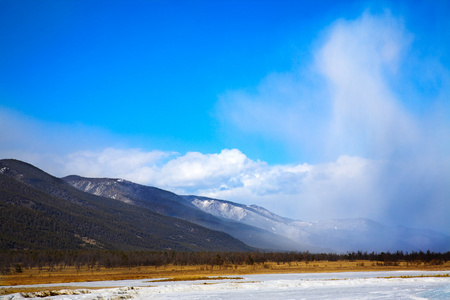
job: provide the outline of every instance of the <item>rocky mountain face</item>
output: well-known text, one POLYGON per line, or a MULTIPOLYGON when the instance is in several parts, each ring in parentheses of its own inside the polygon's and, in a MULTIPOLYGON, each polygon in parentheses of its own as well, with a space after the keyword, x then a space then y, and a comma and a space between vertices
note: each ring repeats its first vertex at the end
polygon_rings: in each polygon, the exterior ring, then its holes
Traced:
POLYGON ((130 250, 163 250, 192 251, 252 251, 251 247, 225 233, 209 229, 190 222, 156 213, 151 210, 128 203, 87 193, 73 187, 61 179, 54 177, 31 165, 17 160, 0 160, 0 249, 93 249, 130 250))

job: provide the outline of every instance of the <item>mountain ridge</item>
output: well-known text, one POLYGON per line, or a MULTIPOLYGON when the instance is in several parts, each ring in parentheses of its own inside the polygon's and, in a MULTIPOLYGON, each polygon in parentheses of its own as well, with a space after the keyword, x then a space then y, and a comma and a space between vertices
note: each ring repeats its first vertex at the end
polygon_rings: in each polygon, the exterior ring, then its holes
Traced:
POLYGON ((318 251, 327 249, 320 249, 317 247, 310 247, 257 227, 218 217, 204 212, 180 196, 168 191, 153 187, 138 184, 121 179, 101 178, 89 178, 72 175, 61 178, 75 187, 83 189, 83 191, 113 198, 119 201, 126 201, 162 214, 173 216, 213 230, 218 230, 226 233, 240 240, 246 244, 256 248, 278 251, 288 251, 293 249, 318 251))
MULTIPOLYGON (((220 200, 201 196, 189 195, 181 196, 158 188, 141 185, 120 179, 104 179, 86 178, 78 176, 78 180, 86 182, 71 183, 80 186, 91 186, 91 192, 103 190, 102 195, 108 195, 104 187, 96 186, 93 182, 99 183, 112 181, 117 185, 129 184, 142 189, 156 190, 162 193, 168 193, 173 200, 185 208, 181 212, 179 209, 176 216, 209 228, 226 232, 251 246, 271 250, 323 252, 370 251, 393 251, 402 250, 411 251, 432 249, 438 251, 447 251, 450 247, 450 240, 448 236, 432 231, 389 227, 369 219, 360 218, 343 220, 307 221, 294 220, 277 215, 260 206, 254 205, 247 205, 225 200, 220 200), (253 240, 249 238, 248 232, 257 233, 259 236, 252 236, 253 240), (194 207, 209 215, 200 214, 192 208, 194 207), (255 239, 264 240, 259 244, 255 239), (185 203, 180 199, 184 199, 185 203)), ((127 195, 129 201, 149 201, 135 195, 127 195)), ((161 201, 153 198, 150 203, 160 205, 161 201)), ((72 176, 62 178, 69 181, 72 176)))
MULTIPOLYGON (((53 224, 64 231, 62 235, 77 241, 75 248, 91 248, 121 250, 157 250, 204 251, 218 250, 225 251, 250 251, 254 249, 222 232, 214 231, 183 220, 162 215, 140 207, 83 192, 71 186, 61 179, 50 175, 32 165, 16 160, 0 160, 0 178, 2 183, 0 187, 0 203, 3 210, 30 218, 32 222, 53 224)), ((7 215, 1 214, 2 234, 2 248, 15 247, 20 249, 29 248, 27 240, 20 240, 13 231, 7 229, 17 225, 16 219, 12 219, 7 215)), ((42 233, 28 226, 21 226, 28 230, 27 235, 42 233)), ((65 249, 65 245, 56 243, 53 247, 65 249)), ((31 246, 38 249, 47 247, 43 244, 31 246)))
POLYGON ((0 206, 2 210, 1 218, 3 225, 0 237, 1 244, 26 248, 29 243, 15 240, 8 224, 20 229, 32 240, 32 232, 21 224, 8 219, 8 215, 15 216, 14 220, 22 218, 42 231, 36 235, 42 245, 59 243, 51 234, 51 227, 61 239, 60 247, 149 250, 166 249, 185 251, 203 251, 209 249, 239 251, 252 251, 258 249, 269 251, 345 252, 354 251, 431 251, 444 252, 450 250, 450 237, 441 233, 429 230, 387 226, 369 219, 360 218, 317 221, 307 221, 295 220, 277 215, 262 207, 194 195, 179 195, 159 188, 142 185, 118 178, 88 178, 76 175, 57 178, 27 163, 16 160, 0 160, 0 206))

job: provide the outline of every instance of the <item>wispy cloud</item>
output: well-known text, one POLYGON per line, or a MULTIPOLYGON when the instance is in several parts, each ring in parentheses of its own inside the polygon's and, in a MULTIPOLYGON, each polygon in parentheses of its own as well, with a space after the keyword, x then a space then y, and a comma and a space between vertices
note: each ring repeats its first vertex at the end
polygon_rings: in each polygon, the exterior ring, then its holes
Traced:
POLYGON ((388 157, 395 151, 415 142, 417 130, 413 121, 389 85, 389 79, 398 69, 402 55, 409 43, 408 35, 404 31, 400 23, 388 15, 380 17, 374 17, 365 13, 360 19, 351 22, 345 21, 338 22, 331 31, 329 38, 317 55, 317 66, 327 81, 331 99, 333 112, 329 130, 328 143, 329 151, 342 151, 378 157, 388 157))
POLYGON ((322 160, 348 154, 375 157, 387 157, 401 147, 407 147, 413 142, 417 141, 417 125, 404 107, 402 102, 390 86, 390 78, 396 76, 405 52, 409 49, 412 37, 403 28, 402 23, 388 15, 375 16, 365 13, 359 19, 350 21, 340 20, 333 25, 316 51, 314 61, 291 72, 280 74, 271 74, 262 81, 253 93, 241 91, 229 92, 221 96, 218 107, 218 113, 225 127, 231 127, 250 134, 262 135, 268 139, 278 140, 303 152, 314 152, 314 159, 322 160))
POLYGON ((272 74, 263 80, 254 92, 240 91, 229 92, 221 97, 218 107, 218 112, 226 129, 245 133, 250 141, 255 136, 283 143, 290 147, 298 150, 299 158, 306 153, 323 164, 313 165, 300 181, 292 181, 297 187, 301 187, 293 197, 286 197, 277 205, 309 211, 300 215, 345 217, 355 215, 377 217, 385 221, 419 224, 449 224, 446 219, 450 212, 448 202, 450 195, 450 149, 449 118, 450 112, 448 101, 450 94, 445 85, 434 85, 439 91, 432 93, 410 88, 417 76, 408 73, 414 64, 418 70, 427 70, 428 81, 449 81, 449 72, 433 57, 421 61, 413 56, 421 50, 415 48, 414 36, 405 29, 402 22, 389 14, 373 15, 367 12, 355 20, 338 20, 325 33, 310 64, 284 74, 272 74), (424 109, 419 112, 413 107, 414 101, 420 101, 424 109), (414 90, 415 94, 402 91, 401 85, 409 91, 414 90), (357 176, 352 176, 351 170, 358 170, 357 176))
POLYGON ((87 126, 82 124, 64 124, 47 122, 29 117, 16 111, 0 106, 0 156, 3 158, 14 158, 24 160, 46 169, 47 171, 57 175, 63 175, 66 161, 65 156, 69 153, 80 151, 87 149, 98 151, 110 145, 119 144, 120 137, 114 136, 105 130, 91 126, 87 126))

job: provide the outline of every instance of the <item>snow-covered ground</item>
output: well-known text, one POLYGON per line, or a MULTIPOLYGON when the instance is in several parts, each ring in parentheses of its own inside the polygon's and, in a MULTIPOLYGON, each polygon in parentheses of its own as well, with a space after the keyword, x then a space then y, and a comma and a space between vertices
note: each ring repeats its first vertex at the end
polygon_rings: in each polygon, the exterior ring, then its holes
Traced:
MULTIPOLYGON (((131 298, 140 299, 450 299, 450 277, 424 277, 398 278, 402 276, 427 276, 439 274, 448 274, 448 271, 429 272, 421 271, 397 271, 395 272, 357 272, 335 273, 283 274, 257 275, 246 275, 239 279, 189 281, 167 282, 156 282, 152 280, 131 280, 54 284, 42 285, 51 288, 55 286, 78 286, 83 289, 79 294, 48 297, 45 299, 127 299, 131 298), (85 288, 101 287, 102 289, 86 290, 85 288)), ((22 299, 20 294, 1 296, 0 299, 22 299)))

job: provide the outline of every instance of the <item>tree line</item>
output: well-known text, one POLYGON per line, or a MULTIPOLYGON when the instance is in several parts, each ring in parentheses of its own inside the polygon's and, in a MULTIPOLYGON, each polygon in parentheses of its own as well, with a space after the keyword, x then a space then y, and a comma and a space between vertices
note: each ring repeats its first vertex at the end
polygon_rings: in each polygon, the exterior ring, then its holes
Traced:
POLYGON ((405 252, 401 251, 393 252, 349 252, 344 254, 328 253, 288 252, 186 252, 164 251, 124 251, 90 250, 7 250, 0 252, 0 272, 4 275, 14 272, 20 272, 24 269, 35 268, 53 270, 61 269, 66 267, 87 268, 91 269, 98 268, 110 268, 148 266, 179 265, 183 266, 188 265, 250 265, 268 262, 285 263, 307 261, 305 262, 324 261, 344 261, 367 260, 380 262, 387 266, 401 262, 439 264, 446 263, 450 258, 450 252, 441 253, 429 252, 405 252))

